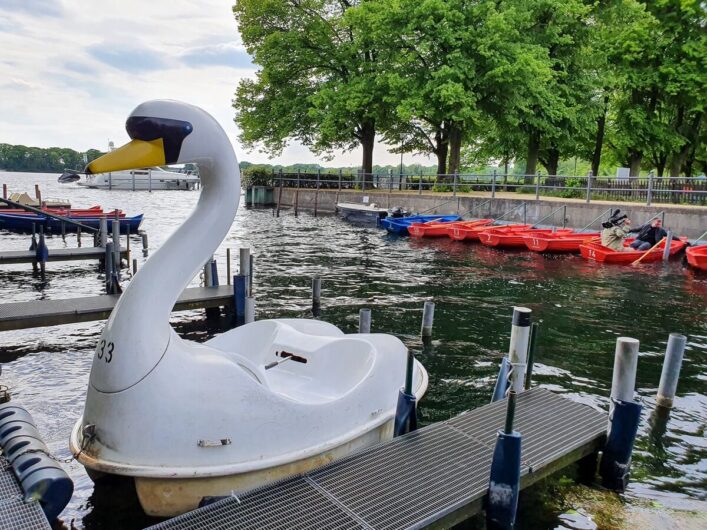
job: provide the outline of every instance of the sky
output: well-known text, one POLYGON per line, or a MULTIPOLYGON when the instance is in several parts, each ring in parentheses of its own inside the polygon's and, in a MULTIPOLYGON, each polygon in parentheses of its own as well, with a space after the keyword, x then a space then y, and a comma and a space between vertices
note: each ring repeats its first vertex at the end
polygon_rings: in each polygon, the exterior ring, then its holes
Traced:
MULTIPOLYGON (((19 144, 41 147, 67 147, 80 151, 92 148, 106 150, 109 140, 120 146, 128 140, 124 127, 125 120, 133 108, 142 101, 160 98, 183 100, 204 108, 220 122, 233 142, 238 159, 258 163, 319 163, 329 166, 360 166, 361 151, 336 152, 333 160, 327 161, 313 154, 304 145, 292 144, 278 156, 256 150, 248 152, 239 145, 231 101, 239 80, 254 76, 256 67, 242 45, 229 0, 0 0, 0 143, 19 144)), ((388 153, 385 145, 378 143, 374 151, 374 164, 400 164, 400 156, 388 153)), ((432 163, 428 157, 405 155, 404 163, 432 163)))

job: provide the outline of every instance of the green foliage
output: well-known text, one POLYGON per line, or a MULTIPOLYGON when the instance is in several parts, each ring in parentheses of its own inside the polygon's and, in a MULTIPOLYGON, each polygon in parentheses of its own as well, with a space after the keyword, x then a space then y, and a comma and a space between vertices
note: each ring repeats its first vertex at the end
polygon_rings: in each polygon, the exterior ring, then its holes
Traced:
POLYGON ((436 173, 451 173, 463 167, 485 172, 504 167, 514 174, 536 173, 538 163, 550 174, 586 174, 594 157, 599 174, 614 175, 616 165, 630 166, 635 176, 654 167, 658 174, 689 175, 707 170, 705 107, 707 103, 707 35, 704 30, 704 2, 697 0, 383 0, 345 3, 336 0, 236 0, 234 11, 245 46, 259 69, 254 78, 241 81, 233 101, 242 141, 248 148, 261 147, 278 154, 293 139, 321 154, 330 155, 333 150, 363 147, 363 169, 373 172, 372 151, 375 134, 396 151, 437 155, 436 173))
POLYGON ((273 176, 272 169, 267 166, 261 165, 250 165, 241 171, 241 186, 245 189, 254 186, 267 186, 272 185, 272 178, 273 176))
MULTIPOLYGON (((8 171, 29 172, 61 173, 66 169, 71 169, 81 171, 86 165, 83 158, 84 154, 71 149, 55 147, 47 148, 29 147, 21 145, 0 144, 0 168, 8 171)), ((86 153, 88 162, 102 155, 100 151, 92 149, 86 153)))

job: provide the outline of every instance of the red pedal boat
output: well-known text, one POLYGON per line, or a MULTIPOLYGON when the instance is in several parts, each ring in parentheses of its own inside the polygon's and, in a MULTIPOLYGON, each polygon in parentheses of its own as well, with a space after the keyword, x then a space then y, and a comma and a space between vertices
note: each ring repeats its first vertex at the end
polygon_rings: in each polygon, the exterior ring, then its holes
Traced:
POLYGON ((513 225, 478 226, 474 227, 452 227, 447 231, 447 235, 451 238, 457 240, 466 240, 479 241, 479 233, 490 231, 504 231, 518 229, 529 229, 532 225, 522 224, 515 224, 513 225))
POLYGON ((570 252, 579 252, 579 248, 581 244, 589 242, 600 237, 600 232, 572 232, 567 234, 563 233, 537 234, 526 234, 523 238, 526 246, 530 251, 559 253, 570 252))
POLYGON ((408 228, 409 235, 413 237, 434 237, 447 236, 449 228, 457 227, 466 228, 486 226, 492 223, 494 219, 479 219, 481 220, 450 222, 443 223, 434 221, 430 221, 425 223, 413 223, 408 228))
MULTIPOLYGON (((646 253, 646 251, 617 251, 604 246, 597 242, 589 242, 580 245, 580 252, 582 257, 589 260, 606 263, 624 264, 628 264, 632 263, 646 253)), ((660 261, 663 255, 663 251, 665 247, 665 239, 647 255, 642 259, 641 263, 660 261)), ((679 239, 673 239, 670 248, 670 256, 672 256, 684 248, 686 243, 683 237, 679 239)), ((624 247, 628 247, 635 238, 629 238, 624 241, 624 247)))
POLYGON ((699 246, 691 246, 686 249, 686 254, 688 263, 693 267, 707 272, 707 245, 701 245, 699 246))
MULTIPOLYGON (((522 229, 513 229, 504 231, 492 230, 480 232, 479 237, 480 242, 487 246, 510 248, 526 248, 524 237, 530 235, 545 235, 553 233, 551 229, 539 229, 526 228, 522 229)), ((571 228, 554 232, 557 234, 568 234, 572 232, 571 228)))

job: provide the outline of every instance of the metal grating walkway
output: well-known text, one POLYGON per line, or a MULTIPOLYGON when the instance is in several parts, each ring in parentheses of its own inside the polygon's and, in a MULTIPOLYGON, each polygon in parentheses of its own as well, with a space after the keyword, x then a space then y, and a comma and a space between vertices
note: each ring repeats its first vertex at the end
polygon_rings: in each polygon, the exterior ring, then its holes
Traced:
POLYGON ((0 455, 0 530, 51 530, 50 526, 39 503, 35 501, 27 503, 23 500, 24 494, 9 464, 5 458, 0 455))
MULTIPOLYGON (((69 299, 41 300, 0 304, 0 331, 30 328, 107 319, 118 300, 119 295, 98 295, 94 296, 69 299)), ((231 285, 212 287, 197 287, 185 289, 174 306, 174 311, 216 307, 229 307, 233 305, 233 289, 231 285)))
MULTIPOLYGON (((454 418, 364 450, 310 472, 224 500, 152 526, 151 530, 212 529, 398 529, 421 528, 434 524, 447 526, 479 512, 488 486, 491 460, 497 432, 504 424, 506 401, 502 400, 462 414, 454 418)), ((604 441, 607 424, 607 415, 541 388, 536 388, 518 395, 515 428, 523 435, 522 452, 521 487, 525 487, 545 476, 599 449, 604 441)))

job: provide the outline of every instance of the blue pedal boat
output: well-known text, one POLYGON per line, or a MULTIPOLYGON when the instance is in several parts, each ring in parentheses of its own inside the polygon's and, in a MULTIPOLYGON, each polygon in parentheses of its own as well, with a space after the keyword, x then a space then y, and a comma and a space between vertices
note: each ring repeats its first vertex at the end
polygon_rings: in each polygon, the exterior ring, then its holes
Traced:
MULTIPOLYGON (((10 214, 0 213, 0 228, 13 232, 26 233, 30 233, 34 230, 39 230, 39 226, 44 227, 45 232, 59 234, 62 232, 62 221, 48 216, 37 214, 10 214)), ((136 234, 143 219, 143 214, 130 217, 123 217, 119 219, 120 223, 120 234, 126 234, 129 227, 130 233, 136 234)), ((91 228, 99 229, 101 217, 87 217, 81 216, 76 218, 66 217, 69 219, 91 228)), ((77 231, 77 226, 71 223, 64 223, 64 231, 67 233, 77 231)), ((112 231, 113 218, 107 217, 108 232, 112 231)))
POLYGON ((395 218, 388 217, 380 221, 380 223, 388 232, 400 235, 407 235, 409 226, 414 223, 422 223, 432 221, 441 223, 458 221, 462 218, 457 215, 418 215, 414 216, 395 218))

